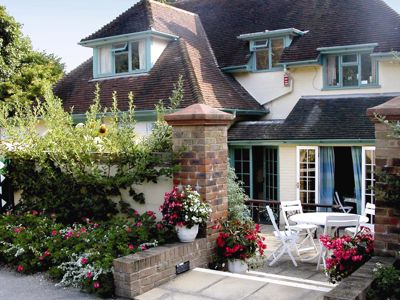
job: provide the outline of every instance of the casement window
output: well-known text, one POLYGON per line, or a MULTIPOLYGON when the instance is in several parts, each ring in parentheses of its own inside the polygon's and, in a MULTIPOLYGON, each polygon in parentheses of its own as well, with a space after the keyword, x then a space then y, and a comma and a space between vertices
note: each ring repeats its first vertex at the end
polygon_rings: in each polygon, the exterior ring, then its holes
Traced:
POLYGON ((325 78, 324 87, 327 88, 347 88, 377 86, 377 62, 371 59, 371 55, 370 51, 365 53, 348 53, 340 55, 326 55, 324 63, 324 80, 325 78))
POLYGON ((94 73, 99 77, 135 73, 146 72, 146 53, 145 48, 146 40, 140 40, 138 41, 129 41, 116 43, 109 45, 98 47, 97 52, 97 73, 94 73))
POLYGON ((267 70, 281 69, 279 62, 284 49, 284 38, 269 38, 271 39, 259 40, 251 41, 251 50, 254 52, 253 57, 253 68, 258 71, 267 70))

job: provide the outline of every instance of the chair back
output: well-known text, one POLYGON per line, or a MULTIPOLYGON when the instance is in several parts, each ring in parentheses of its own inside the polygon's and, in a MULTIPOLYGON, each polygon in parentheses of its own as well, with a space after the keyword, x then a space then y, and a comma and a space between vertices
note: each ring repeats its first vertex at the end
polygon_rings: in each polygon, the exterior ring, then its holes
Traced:
POLYGON ((365 216, 369 218, 369 223, 373 224, 373 216, 375 216, 375 204, 369 203, 367 203, 364 211, 364 216, 365 216))
POLYGON ((355 231, 354 235, 356 235, 358 231, 359 224, 359 220, 360 216, 359 215, 351 214, 347 214, 345 215, 335 215, 327 216, 324 231, 324 235, 331 234, 336 231, 336 229, 343 227, 355 227, 355 231))
POLYGON ((335 204, 339 206, 341 211, 345 213, 346 213, 346 210, 343 205, 340 199, 338 192, 335 192, 334 197, 333 196, 335 204))
POLYGON ((280 231, 276 223, 275 217, 273 212, 271 208, 269 207, 271 206, 266 206, 266 209, 270 219, 273 226, 274 230, 279 237, 280 238, 282 238, 280 232, 280 231))
POLYGON ((282 201, 281 203, 281 207, 283 214, 284 219, 286 226, 290 227, 288 217, 292 215, 297 214, 303 213, 302 205, 300 200, 297 200, 293 201, 282 201))

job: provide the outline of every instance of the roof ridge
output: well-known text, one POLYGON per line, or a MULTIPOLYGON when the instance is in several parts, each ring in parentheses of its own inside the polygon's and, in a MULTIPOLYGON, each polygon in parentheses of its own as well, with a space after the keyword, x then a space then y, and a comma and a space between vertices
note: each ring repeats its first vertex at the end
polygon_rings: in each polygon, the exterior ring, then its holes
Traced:
POLYGON ((193 91, 194 96, 198 103, 206 103, 202 94, 200 85, 194 70, 193 66, 186 44, 188 42, 186 42, 179 38, 178 42, 180 47, 182 51, 182 55, 185 63, 186 66, 187 64, 188 77, 190 78, 189 83, 193 91))
POLYGON ((198 14, 194 13, 191 12, 180 8, 175 7, 175 6, 164 3, 154 0, 147 0, 148 2, 162 6, 173 9, 180 12, 188 14, 194 16, 198 16, 198 14))

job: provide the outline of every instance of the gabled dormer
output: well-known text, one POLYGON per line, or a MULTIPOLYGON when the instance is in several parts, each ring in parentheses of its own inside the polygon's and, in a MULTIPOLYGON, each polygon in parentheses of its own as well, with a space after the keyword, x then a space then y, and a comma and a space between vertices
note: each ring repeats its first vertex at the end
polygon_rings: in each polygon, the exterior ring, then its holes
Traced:
POLYGON ((251 56, 247 66, 247 70, 261 72, 282 70, 283 66, 280 61, 284 49, 290 46, 294 37, 304 35, 306 32, 293 28, 285 28, 287 29, 270 30, 266 30, 262 32, 243 34, 236 38, 249 42, 249 48, 251 56))
POLYGON ((137 32, 83 41, 79 44, 93 49, 93 78, 103 78, 121 76, 144 74, 148 73, 154 65, 170 41, 178 38, 177 36, 152 30, 145 30, 147 31, 137 32))

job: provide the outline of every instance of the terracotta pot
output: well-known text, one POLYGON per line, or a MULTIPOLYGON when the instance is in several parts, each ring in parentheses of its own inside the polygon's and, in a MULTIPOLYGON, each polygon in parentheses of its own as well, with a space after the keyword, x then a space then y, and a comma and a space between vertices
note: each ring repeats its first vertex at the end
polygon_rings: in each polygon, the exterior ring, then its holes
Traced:
POLYGON ((177 233, 178 239, 179 237, 180 242, 193 242, 198 234, 199 226, 198 224, 197 224, 190 228, 185 227, 187 226, 176 226, 175 228, 177 233))
POLYGON ((244 260, 238 259, 229 259, 228 262, 228 271, 232 273, 244 273, 248 270, 248 266, 246 262, 244 260))

